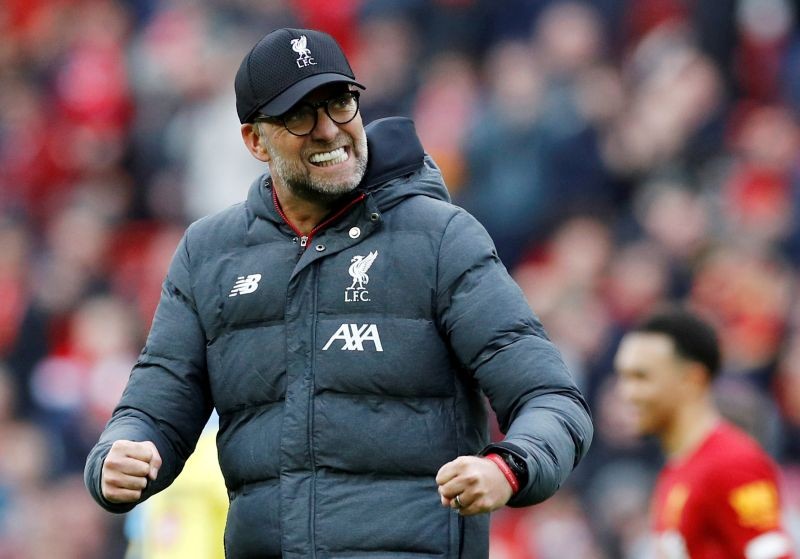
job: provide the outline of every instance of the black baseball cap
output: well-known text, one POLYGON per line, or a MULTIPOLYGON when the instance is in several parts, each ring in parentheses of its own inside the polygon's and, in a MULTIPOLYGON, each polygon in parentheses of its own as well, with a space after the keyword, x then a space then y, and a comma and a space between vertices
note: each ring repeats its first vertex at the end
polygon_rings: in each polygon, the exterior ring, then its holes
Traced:
POLYGON ((365 90, 363 85, 357 82, 347 59, 338 43, 328 33, 307 29, 282 28, 270 32, 255 45, 243 60, 235 77, 235 87, 237 112, 241 123, 251 122, 258 113, 274 117, 283 114, 311 91, 322 85, 335 82, 351 83, 365 90))

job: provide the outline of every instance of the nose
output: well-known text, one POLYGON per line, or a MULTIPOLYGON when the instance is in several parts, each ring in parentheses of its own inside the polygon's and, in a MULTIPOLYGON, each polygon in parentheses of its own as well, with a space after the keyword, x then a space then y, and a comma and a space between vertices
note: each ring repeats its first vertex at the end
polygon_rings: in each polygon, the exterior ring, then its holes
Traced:
POLYGON ((333 140, 337 135, 339 131, 338 125, 330 118, 324 108, 320 107, 317 110, 317 122, 311 133, 312 138, 316 140, 327 141, 333 140))

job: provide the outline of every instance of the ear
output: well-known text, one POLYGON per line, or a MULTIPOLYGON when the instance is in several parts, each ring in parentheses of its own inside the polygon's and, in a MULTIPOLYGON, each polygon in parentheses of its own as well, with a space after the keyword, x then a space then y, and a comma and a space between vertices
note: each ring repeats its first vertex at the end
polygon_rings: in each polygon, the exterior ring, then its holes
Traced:
POLYGON ((692 384, 699 391, 703 392, 709 389, 712 382, 711 376, 705 366, 697 362, 689 362, 685 364, 686 369, 686 373, 692 384))
POLYGON ((261 138, 255 129, 256 125, 252 123, 246 123, 241 125, 241 134, 245 145, 252 155, 257 159, 263 162, 269 162, 271 158, 268 152, 261 141, 261 138))

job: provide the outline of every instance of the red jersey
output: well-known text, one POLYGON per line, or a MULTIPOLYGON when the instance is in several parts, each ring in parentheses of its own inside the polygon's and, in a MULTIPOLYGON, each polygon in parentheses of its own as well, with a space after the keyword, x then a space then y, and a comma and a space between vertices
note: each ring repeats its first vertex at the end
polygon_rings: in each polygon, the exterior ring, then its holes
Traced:
POLYGON ((669 463, 659 475, 653 499, 653 524, 657 559, 794 559, 791 541, 782 527, 776 466, 757 443, 742 431, 728 423, 721 422, 691 455, 669 463))

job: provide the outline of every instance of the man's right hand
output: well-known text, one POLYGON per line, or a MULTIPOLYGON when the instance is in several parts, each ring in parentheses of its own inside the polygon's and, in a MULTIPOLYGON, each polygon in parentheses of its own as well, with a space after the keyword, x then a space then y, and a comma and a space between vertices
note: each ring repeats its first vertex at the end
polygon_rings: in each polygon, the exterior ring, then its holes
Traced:
POLYGON ((103 463, 101 481, 101 489, 103 497, 111 503, 129 503, 139 500, 147 484, 148 479, 155 480, 162 462, 161 458, 155 444, 149 441, 137 442, 122 440, 117 440, 113 444, 103 463))

